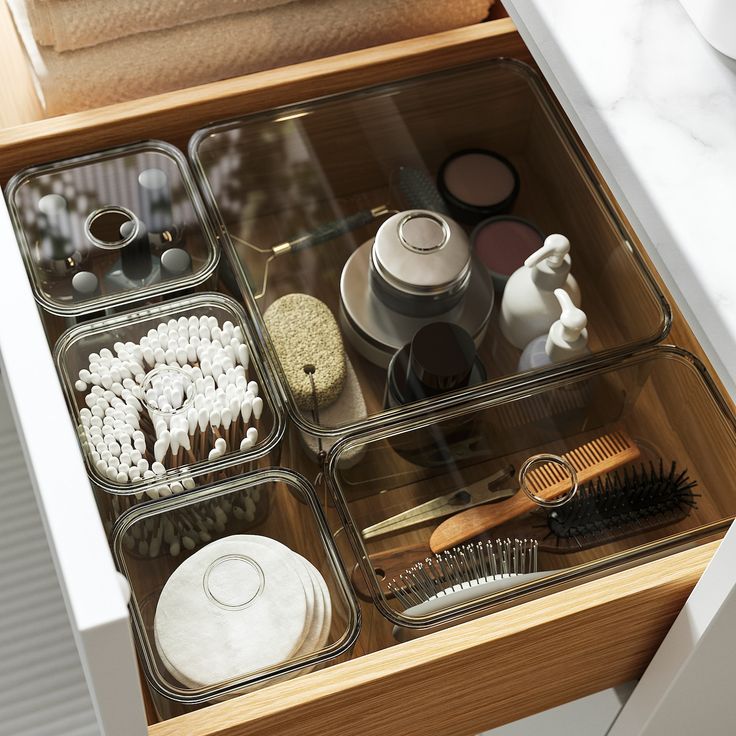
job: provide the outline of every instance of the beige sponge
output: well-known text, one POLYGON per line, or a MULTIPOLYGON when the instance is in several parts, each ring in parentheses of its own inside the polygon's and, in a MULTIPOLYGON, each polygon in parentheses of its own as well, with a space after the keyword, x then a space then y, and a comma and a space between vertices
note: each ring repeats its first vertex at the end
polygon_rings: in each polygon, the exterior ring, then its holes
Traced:
POLYGON ((320 300, 305 294, 290 294, 276 300, 265 312, 264 321, 299 409, 310 410, 314 408, 312 386, 308 371, 312 367, 318 407, 323 408, 333 403, 342 391, 346 375, 345 354, 340 330, 330 309, 320 300))

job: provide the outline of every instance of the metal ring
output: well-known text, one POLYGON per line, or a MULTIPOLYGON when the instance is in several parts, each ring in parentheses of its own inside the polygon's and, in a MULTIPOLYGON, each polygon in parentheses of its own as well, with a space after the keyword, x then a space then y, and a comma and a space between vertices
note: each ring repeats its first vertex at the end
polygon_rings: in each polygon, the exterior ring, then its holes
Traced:
POLYGON ((548 453, 542 453, 530 457, 524 462, 519 471, 519 483, 522 490, 534 503, 544 508, 554 508, 562 506, 571 500, 577 493, 579 486, 576 469, 567 459, 559 455, 548 453), (526 477, 529 471, 535 466, 544 463, 552 463, 561 466, 566 469, 570 477, 572 484, 572 489, 562 496, 553 500, 546 500, 536 495, 526 484, 526 477))
POLYGON ((141 227, 141 221, 132 211, 125 207, 118 205, 106 205, 91 212, 86 219, 84 223, 84 232, 86 236, 92 244, 104 250, 117 250, 122 248, 134 240, 139 234, 141 227), (112 241, 106 241, 99 238, 94 235, 91 229, 96 221, 107 214, 115 214, 120 215, 126 218, 126 222, 132 222, 134 226, 130 233, 126 237, 121 235, 119 239, 112 241))
POLYGON ((409 250, 420 254, 424 254, 436 251, 441 249, 446 245, 450 238, 451 233, 447 222, 441 217, 427 211, 421 211, 417 212, 409 212, 399 223, 397 229, 399 241, 409 250), (427 247, 418 246, 405 236, 405 228, 411 220, 426 220, 434 223, 440 227, 442 234, 441 241, 431 244, 427 247))
POLYGON ((146 373, 141 387, 143 391, 143 395, 141 403, 149 413, 158 416, 167 416, 169 417, 187 412, 194 400, 194 393, 195 384, 191 377, 184 369, 177 365, 166 365, 160 365, 146 373), (150 401, 147 396, 148 390, 153 388, 153 383, 156 378, 162 377, 167 375, 181 377, 183 381, 183 386, 184 392, 182 405, 176 408, 172 408, 171 411, 163 410, 156 404, 150 401))

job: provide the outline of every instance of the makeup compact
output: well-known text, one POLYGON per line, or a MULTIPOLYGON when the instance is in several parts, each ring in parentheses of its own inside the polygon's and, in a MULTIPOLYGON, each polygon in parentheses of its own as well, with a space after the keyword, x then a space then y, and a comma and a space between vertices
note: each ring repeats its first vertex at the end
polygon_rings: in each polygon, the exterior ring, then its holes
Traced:
POLYGON ((394 214, 383 223, 372 240, 366 242, 351 255, 343 268, 340 285, 341 304, 340 317, 344 333, 356 349, 370 362, 385 368, 395 353, 412 339, 419 329, 438 320, 459 325, 471 336, 477 346, 482 341, 490 318, 494 299, 493 285, 485 270, 474 260, 468 239, 462 228, 452 218, 427 210, 411 210, 394 214))
POLYGON ((513 205, 519 191, 520 183, 519 175, 510 161, 498 153, 483 148, 471 148, 458 151, 449 156, 442 164, 438 173, 437 185, 440 193, 447 204, 451 214, 458 220, 466 224, 475 225, 483 219, 508 212, 513 205))
POLYGON ((487 268, 497 292, 502 293, 511 274, 523 265, 525 260, 544 244, 544 234, 536 225, 520 217, 506 215, 487 219, 478 224, 471 234, 471 245, 476 258, 487 268))

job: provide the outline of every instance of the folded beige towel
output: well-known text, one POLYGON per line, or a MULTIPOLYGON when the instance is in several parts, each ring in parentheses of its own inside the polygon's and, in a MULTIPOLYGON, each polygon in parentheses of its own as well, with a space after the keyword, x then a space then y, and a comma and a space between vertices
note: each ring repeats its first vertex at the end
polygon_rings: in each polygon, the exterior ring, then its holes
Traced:
POLYGON ((203 20, 239 13, 259 10, 283 4, 293 0, 153 0, 44 0, 26 0, 28 17, 33 36, 39 45, 52 47, 57 51, 80 49, 138 33, 161 30, 203 20))
POLYGON ((8 0, 31 61, 48 113, 57 114, 143 97, 207 82, 436 32, 479 22, 487 15, 491 0, 383 0, 379 3, 362 0, 300 0, 264 10, 189 24, 164 31, 139 34, 81 50, 58 53, 34 44, 24 12, 23 0, 8 0))

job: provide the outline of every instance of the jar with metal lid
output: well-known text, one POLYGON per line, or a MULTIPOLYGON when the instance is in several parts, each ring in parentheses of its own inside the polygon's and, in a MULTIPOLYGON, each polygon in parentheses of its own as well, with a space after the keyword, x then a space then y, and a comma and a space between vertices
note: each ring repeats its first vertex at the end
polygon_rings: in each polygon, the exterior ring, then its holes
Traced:
POLYGON ((360 246, 347 261, 341 276, 341 322, 349 339, 362 355, 379 366, 387 367, 393 355, 413 338, 417 331, 437 320, 460 325, 472 338, 477 346, 482 341, 491 315, 494 299, 493 286, 484 269, 477 266, 464 230, 452 218, 427 210, 414 209, 394 214, 381 225, 374 238, 360 246))
POLYGON ((471 250, 465 232, 451 219, 426 210, 414 210, 395 214, 383 223, 377 232, 371 250, 371 285, 377 297, 390 308, 403 314, 422 317, 436 316, 452 309, 462 298, 468 288, 471 272, 471 250))

